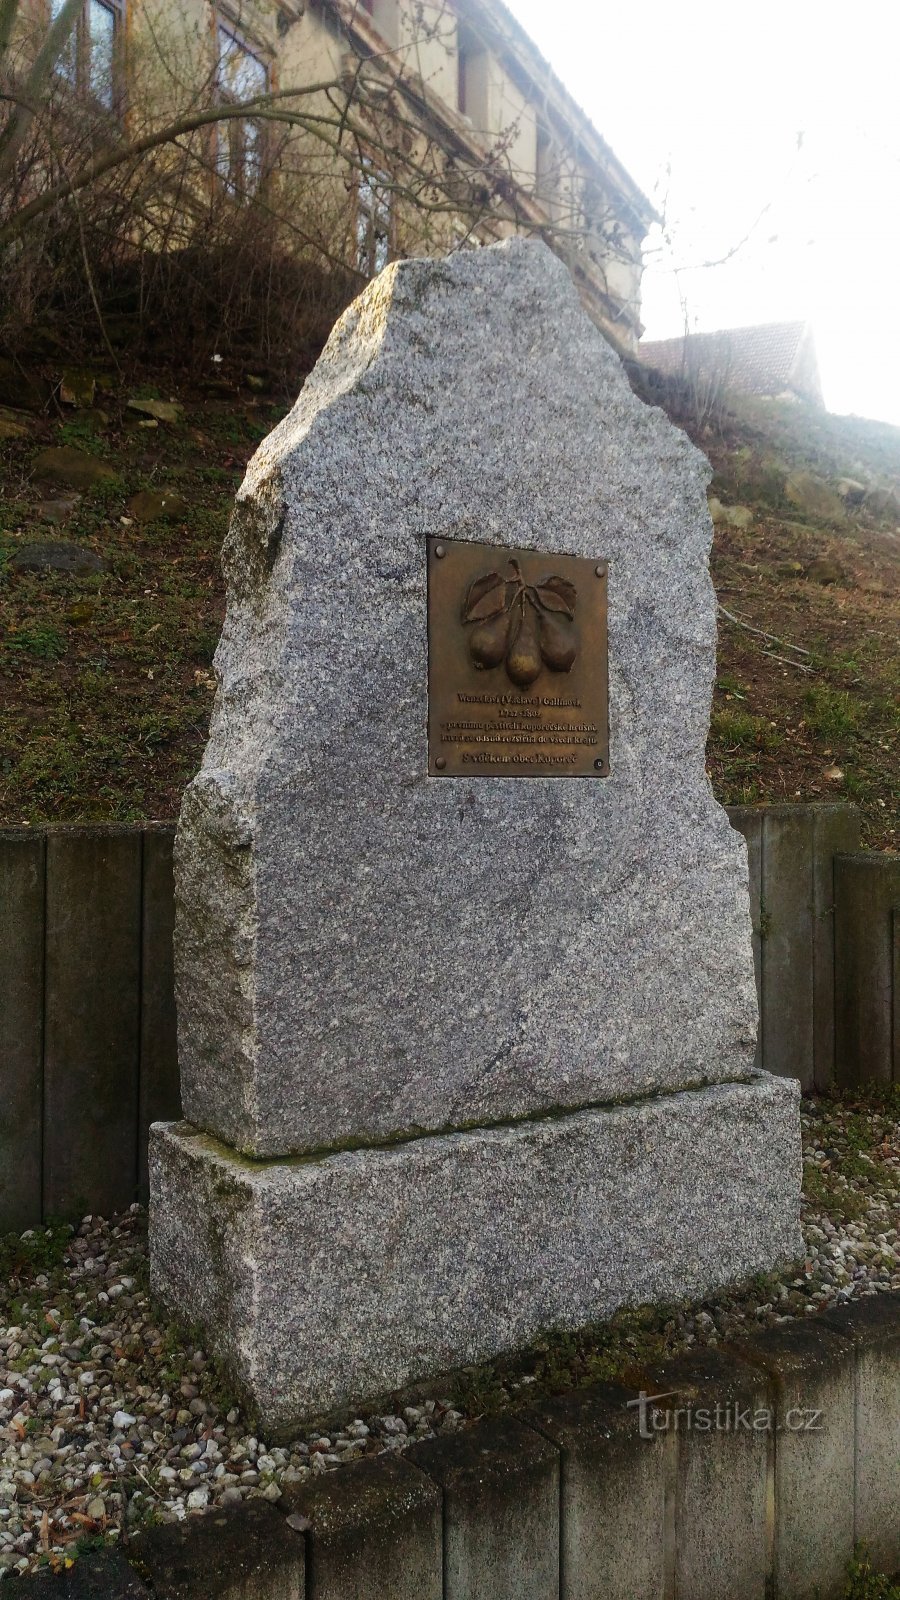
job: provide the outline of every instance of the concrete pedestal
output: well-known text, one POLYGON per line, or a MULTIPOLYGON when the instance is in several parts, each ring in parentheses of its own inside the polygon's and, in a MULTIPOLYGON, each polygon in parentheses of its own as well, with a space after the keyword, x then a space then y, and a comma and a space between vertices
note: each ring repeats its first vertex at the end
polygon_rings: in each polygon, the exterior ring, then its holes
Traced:
POLYGON ((800 1253, 799 1202, 801 1171, 797 1083, 754 1073, 744 1080, 634 1102, 324 1156, 253 1162, 185 1123, 154 1127, 151 1150, 151 1252, 154 1289, 179 1316, 199 1326, 270 1434, 417 1379, 516 1348, 547 1328, 575 1328, 607 1317, 621 1305, 699 1297, 727 1283, 774 1267, 800 1253))

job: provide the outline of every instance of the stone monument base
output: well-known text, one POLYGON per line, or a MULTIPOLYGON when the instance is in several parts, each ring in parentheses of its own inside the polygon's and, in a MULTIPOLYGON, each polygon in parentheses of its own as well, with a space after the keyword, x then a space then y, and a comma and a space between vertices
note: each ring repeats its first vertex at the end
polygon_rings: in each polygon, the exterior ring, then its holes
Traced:
POLYGON ((643 1101, 327 1155, 252 1163, 187 1124, 157 1124, 151 1138, 151 1259, 154 1291, 183 1319, 204 1329, 210 1350, 224 1362, 267 1433, 285 1432, 300 1421, 384 1393, 407 1382, 520 1347, 544 1329, 578 1327, 609 1316, 620 1306, 700 1297, 727 1283, 775 1267, 801 1253, 799 1091, 797 1082, 754 1072, 748 1080, 658 1096, 643 1101))

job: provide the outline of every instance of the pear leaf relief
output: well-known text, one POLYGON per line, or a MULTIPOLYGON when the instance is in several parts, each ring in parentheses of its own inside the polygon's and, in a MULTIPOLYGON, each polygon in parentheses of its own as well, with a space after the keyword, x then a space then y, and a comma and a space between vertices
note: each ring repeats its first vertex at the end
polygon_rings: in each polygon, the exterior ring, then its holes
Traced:
POLYGON ((477 669, 493 669, 505 663, 506 674, 517 687, 527 688, 545 668, 555 672, 569 672, 578 654, 575 626, 576 588, 570 581, 554 574, 535 584, 526 583, 516 558, 509 558, 510 578, 493 571, 471 581, 462 606, 462 623, 470 627, 469 650, 477 669))

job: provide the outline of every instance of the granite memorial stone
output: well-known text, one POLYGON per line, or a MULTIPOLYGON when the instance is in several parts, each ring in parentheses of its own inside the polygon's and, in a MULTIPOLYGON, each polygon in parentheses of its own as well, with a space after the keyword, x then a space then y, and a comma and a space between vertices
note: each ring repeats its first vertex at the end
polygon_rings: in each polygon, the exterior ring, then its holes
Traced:
POLYGON ((509 1347, 550 1325, 576 1326, 625 1302, 699 1293, 800 1250, 797 1085, 753 1072, 756 1018, 745 846, 712 796, 704 764, 716 642, 705 459, 666 418, 633 396, 617 358, 582 310, 565 268, 543 245, 514 241, 440 262, 405 261, 388 268, 344 314, 294 408, 250 462, 224 552, 229 608, 216 659, 219 687, 203 767, 185 795, 176 847, 179 1050, 186 1124, 154 1130, 152 1248, 157 1290, 200 1323, 271 1426, 509 1347))

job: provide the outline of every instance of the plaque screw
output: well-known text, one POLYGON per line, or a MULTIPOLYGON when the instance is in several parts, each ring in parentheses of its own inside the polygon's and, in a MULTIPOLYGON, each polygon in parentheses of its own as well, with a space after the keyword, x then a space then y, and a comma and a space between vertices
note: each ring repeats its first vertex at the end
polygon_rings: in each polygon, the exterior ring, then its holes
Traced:
POLYGON ((438 770, 445 770, 447 763, 446 758, 442 756, 438 756, 435 761, 435 765, 438 770))
POLYGON ((594 763, 595 770, 600 771, 604 771, 606 763, 603 759, 597 759, 594 763))
POLYGON ((604 577, 606 569, 604 564, 598 564, 595 568, 595 574, 599 577, 604 577))
POLYGON ((435 546, 434 553, 436 558, 441 558, 445 556, 446 552, 446 547, 442 544, 438 544, 435 546))

